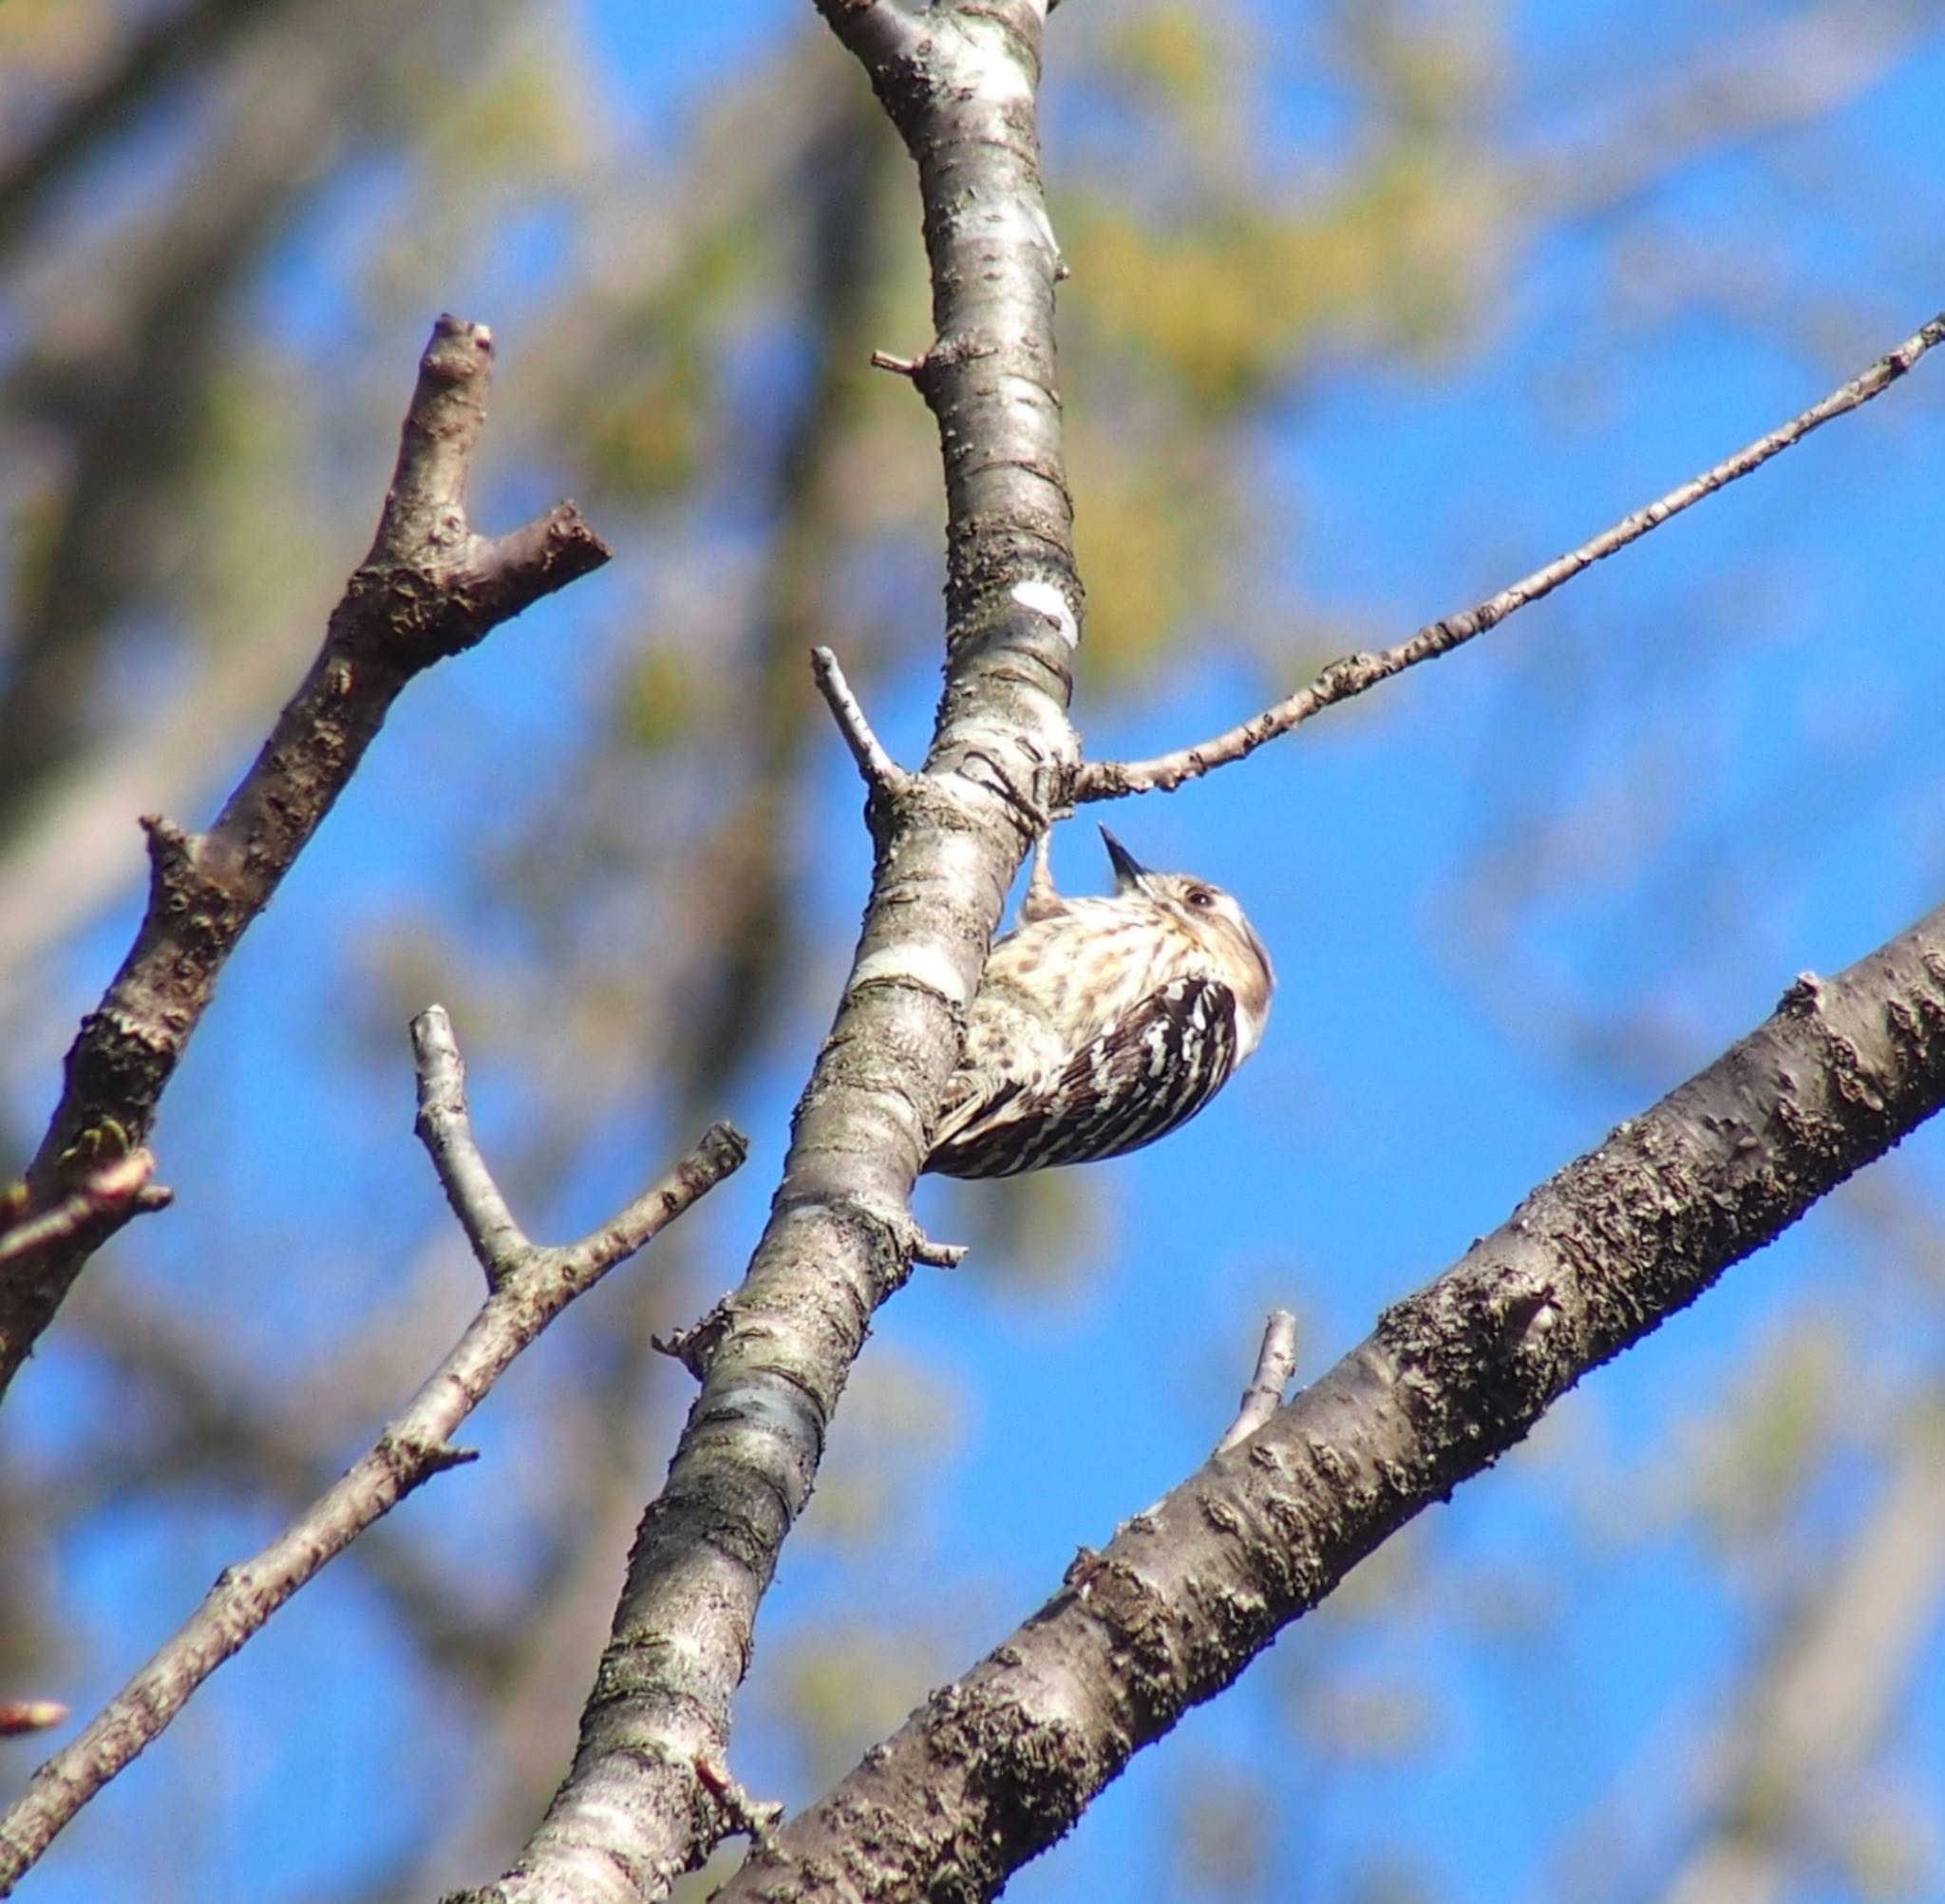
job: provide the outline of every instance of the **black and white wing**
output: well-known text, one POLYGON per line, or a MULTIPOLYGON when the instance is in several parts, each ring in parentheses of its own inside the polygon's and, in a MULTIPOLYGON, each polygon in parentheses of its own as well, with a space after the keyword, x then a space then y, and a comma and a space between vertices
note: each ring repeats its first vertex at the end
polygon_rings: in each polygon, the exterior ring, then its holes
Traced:
POLYGON ((1237 1004, 1230 987, 1208 977, 1180 977, 1160 987, 1104 1030, 1053 1075, 1042 1080, 988 1080, 970 1072, 946 1108, 926 1170, 964 1178, 986 1178, 1105 1159, 1140 1148, 1179 1126, 1209 1102, 1236 1065, 1237 1004))

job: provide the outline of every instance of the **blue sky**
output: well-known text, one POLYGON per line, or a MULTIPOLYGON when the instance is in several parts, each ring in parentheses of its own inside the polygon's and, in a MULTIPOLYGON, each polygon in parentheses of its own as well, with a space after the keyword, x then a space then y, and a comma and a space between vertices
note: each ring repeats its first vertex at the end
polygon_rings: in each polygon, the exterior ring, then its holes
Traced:
MULTIPOLYGON (((1192 1469, 1222 1427, 1271 1303, 1298 1310, 1304 1380, 1360 1340, 1383 1304, 1435 1274, 1542 1178, 1763 1017, 1796 971, 1846 965, 1936 904, 1942 885, 1936 497, 1945 492, 1945 370, 1927 364, 1901 388, 1464 650, 1185 791, 1119 808, 1111 823, 1142 859, 1208 875, 1240 895, 1276 958, 1281 986, 1264 1049, 1209 1113, 1165 1144, 1097 1170, 1073 1264, 1048 1293, 989 1263, 917 1277, 879 1319, 866 1358, 936 1391, 937 1444, 923 1449, 892 1539, 858 1566, 805 1526, 765 1608, 735 1767, 751 1789, 802 1801, 804 1769, 761 1725, 769 1659, 832 1622, 936 1613, 942 1671, 971 1664, 1055 1586, 1068 1559, 1192 1469), (1577 1063, 1521 1018, 1522 971, 1482 971, 1462 918, 1499 830, 1531 813, 1581 820, 1569 862, 1521 925, 1520 956, 1584 1001, 1666 1000, 1665 1036, 1606 1069, 1577 1063)), ((1072 1838, 1019 1876, 1011 1896, 1176 1895, 1173 1792, 1185 1772, 1269 1790, 1296 1868, 1268 1895, 1334 1900, 1375 1869, 1409 1869, 1454 1904, 1557 1892, 1560 1838, 1656 1754, 1694 1750, 1757 1637, 1748 1589, 1690 1516, 1656 1518, 1656 1488, 1748 1367, 1829 1306, 1869 1329, 1860 1384, 1919 1388, 1938 1359, 1937 1307, 1852 1277, 1870 1235, 1823 1211, 1568 1401, 1532 1445, 1425 1518, 1372 1605, 1311 1620, 1108 1792, 1072 1838), (1335 1687, 1357 1710, 1418 1701, 1434 1746, 1328 1760, 1289 1710, 1335 1687)), ((1694 253, 1756 237, 1774 275, 1752 298, 1832 299, 1866 349, 1833 368, 1786 317, 1617 294, 1610 231, 1569 225, 1513 259, 1480 349, 1417 369, 1346 361, 1291 396, 1260 429, 1252 474, 1303 597, 1405 632, 1478 599, 1796 411, 1932 312, 1938 284, 1829 185, 1847 170, 1936 214, 1945 57, 1935 45, 1786 161, 1737 151, 1686 170, 1635 211, 1694 253)), ((252 1294, 279 1266, 224 1261, 220 1235, 171 1216, 145 1272, 219 1292, 238 1321, 301 1360, 304 1315, 352 1304, 437 1217, 429 1175, 409 1144, 405 1059, 388 1085, 330 1064, 339 1027, 318 989, 404 896, 444 902, 438 867, 517 757, 536 778, 569 750, 597 673, 583 648, 632 579, 610 572, 416 686, 349 795, 239 958, 171 1097, 184 1207, 276 1206, 304 1186, 307 1228, 359 1210, 364 1255, 329 1292, 252 1294)), ((196 1706, 153 1757, 208 1754, 207 1814, 168 1818, 220 1897, 376 1865, 439 1813, 462 1759, 384 1689, 405 1671, 354 1579, 313 1587, 196 1706), (349 1851, 343 1823, 377 1766, 393 1800, 349 1851), (332 1677, 372 1688, 308 1725, 332 1677)), ((88 1669, 105 1693, 218 1569, 272 1530, 245 1513, 127 1518, 64 1560, 70 1597, 101 1639, 88 1669)), ((645 166, 803 8, 592 8, 612 110, 638 124, 645 166)), ((1211 638, 1137 691, 1075 712, 1095 755, 1142 755, 1217 729, 1294 684, 1274 656, 1211 638)), ((1511 103, 1565 68, 1590 103, 1679 57, 1699 28, 1689 9, 1539 6, 1508 15, 1511 103)), ((757 1233, 781 1158, 788 1103, 822 1025, 809 1012, 730 1113, 756 1140, 751 1166, 711 1201, 706 1235, 725 1285, 757 1233)), ((814 798, 828 850, 805 886, 834 976, 862 899, 868 860, 848 759, 830 736, 814 798)), ((89 1819, 92 1851, 32 1880, 49 1899, 85 1897, 182 1779, 141 1764, 89 1819)), ((1914 1776, 1945 1782, 1945 1663, 1935 1634, 1900 1706, 1894 1738, 1914 1776)), ((409 1507, 462 1542, 491 1521, 491 1463, 513 1459, 488 1404, 473 1437, 487 1457, 409 1507)), ((22 1388, 24 1442, 116 1404, 53 1346, 22 1388)), ((936 662, 918 656, 871 710, 901 759, 922 751, 936 662)), ((561 1189, 555 1228, 593 1220, 629 1190, 620 1143, 561 1189)), ((67 986, 79 1009, 126 937, 126 909, 74 952, 67 986)), ((1089 812, 1056 845, 1063 885, 1106 885, 1089 812)), ((1945 1141, 1932 1129, 1903 1148, 1900 1178, 1936 1203, 1945 1186, 1945 1141)), ((982 1190, 923 1188, 940 1235, 975 1221, 982 1190)), ((437 302, 494 320, 492 276, 439 285, 437 302)), ((519 1120, 519 1079, 481 1073, 482 1121, 519 1120)), ((1863 1468, 1827 1509, 1841 1531, 1870 1498, 1863 1468)), ((330 262, 293 254, 288 269, 328 302, 330 262)), ((1651 1809, 1633 1852, 1671 1850, 1651 1809)), ((502 329, 502 379, 519 374, 519 328, 502 329)))

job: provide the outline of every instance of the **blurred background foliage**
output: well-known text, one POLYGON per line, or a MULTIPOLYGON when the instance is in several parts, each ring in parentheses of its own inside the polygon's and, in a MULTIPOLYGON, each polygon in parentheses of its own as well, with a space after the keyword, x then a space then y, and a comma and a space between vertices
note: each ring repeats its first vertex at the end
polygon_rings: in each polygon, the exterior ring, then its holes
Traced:
MULTIPOLYGON (((713 1116, 735 1114, 759 1140, 749 1171, 531 1353, 480 1418, 483 1463, 431 1488, 304 1597, 66 1838, 31 1883, 49 1897, 415 1897, 498 1868, 558 1778, 639 1505, 655 1485, 689 1385, 650 1345, 733 1281, 781 1157, 786 1106, 832 1003, 868 862, 854 791, 803 666, 829 640, 904 758, 920 752, 936 666, 942 509, 931 427, 870 350, 922 348, 928 301, 908 162, 807 6, 646 9, 539 0, 9 0, 0 26, 0 1148, 28 1153, 74 1023, 111 972, 138 910, 140 812, 205 817, 296 679, 377 513, 416 351, 440 307, 492 323, 502 346, 476 514, 494 528, 572 492, 618 552, 614 566, 422 685, 236 965, 165 1108, 156 1145, 180 1200, 98 1262, 18 1389, 0 1438, 0 1691, 94 1704, 386 1419, 472 1305, 472 1276, 410 1140, 404 1020, 435 995, 454 1010, 501 1180, 538 1233, 585 1228, 713 1116)), ((1265 1306, 1297 1303, 1315 1368, 1551 1169, 1755 1021, 1796 969, 1856 957, 1939 896, 1938 400, 1931 368, 1859 422, 1467 653, 1206 786, 1114 822, 1147 858, 1210 872, 1244 895, 1284 968, 1273 1048, 1192 1132, 1121 1166, 927 1195, 973 1261, 900 1297, 855 1376, 819 1494, 765 1617, 736 1758, 751 1788, 800 1802, 1029 1608, 1067 1558, 1190 1467, 1220 1430, 1265 1306)), ((1945 9, 1913 0, 1678 6, 1103 1, 1061 8, 1048 34, 1048 186, 1065 254, 1060 362, 1089 615, 1076 714, 1100 751, 1153 751, 1248 712, 1331 657, 1468 604, 1803 405, 1930 313, 1945 229, 1945 9)), ((1142 1764, 1016 1894, 1365 1899, 1936 1896, 1945 1680, 1939 1655, 1941 1153, 1929 1141, 1880 1168, 1659 1343, 1570 1403, 1501 1477, 1393 1543, 1218 1705, 1142 1764)), ((1091 884, 1093 850, 1062 838, 1062 878, 1091 884)))

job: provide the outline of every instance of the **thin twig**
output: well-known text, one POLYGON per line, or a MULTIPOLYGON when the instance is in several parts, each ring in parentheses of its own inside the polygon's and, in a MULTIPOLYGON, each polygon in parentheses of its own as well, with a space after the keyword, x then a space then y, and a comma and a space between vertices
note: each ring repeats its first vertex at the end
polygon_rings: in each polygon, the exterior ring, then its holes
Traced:
POLYGON ((173 1199, 173 1192, 149 1182, 156 1162, 151 1153, 139 1148, 97 1169, 50 1210, 0 1229, 0 1266, 17 1268, 40 1253, 65 1248, 108 1219, 115 1228, 129 1216, 166 1207, 173 1199))
POLYGON ((938 1242, 915 1227, 911 1244, 911 1258, 914 1263, 930 1267, 951 1269, 958 1267, 969 1254, 969 1246, 938 1242))
POLYGON ((466 1095, 464 1066, 445 1008, 435 1003, 409 1024, 419 1093, 415 1129, 429 1155, 447 1199, 469 1242, 492 1290, 531 1253, 533 1247, 513 1216, 478 1146, 472 1128, 466 1095))
MULTIPOLYGON (((610 1222, 573 1244, 545 1249, 529 1244, 506 1214, 520 1249, 506 1257, 489 1294, 447 1357, 363 1458, 270 1544, 242 1564, 226 1570, 194 1614, 67 1746, 42 1766, 15 1804, 0 1818, 0 1896, 4 1896, 87 1800, 161 1734, 204 1680, 260 1629, 273 1613, 359 1535, 432 1475, 474 1458, 449 1439, 515 1359, 563 1309, 742 1163, 747 1142, 732 1126, 719 1123, 672 1170, 610 1222)), ((428 1074, 444 1083, 459 1061, 448 1025, 429 1012, 414 1025, 423 1095, 428 1074)), ((507 1207, 467 1136, 466 1194, 503 1213, 507 1207)), ((444 1152, 425 1138, 443 1179, 459 1142, 445 1134, 444 1152)))
POLYGON ((891 756, 877 738, 832 650, 820 646, 811 650, 812 670, 817 684, 869 789, 887 798, 895 798, 906 788, 912 778, 891 756))
MULTIPOLYGON (((406 416, 394 472, 371 548, 331 615, 323 647, 256 759, 206 834, 191 834, 157 817, 147 821, 152 873, 147 912, 121 971, 67 1052, 64 1094, 27 1176, 29 1220, 56 1207, 103 1154, 132 1150, 147 1141, 161 1098, 231 953, 331 808, 406 682, 442 659, 478 644, 497 624, 606 561, 609 553, 570 502, 499 538, 476 534, 465 516, 466 477, 484 422, 493 339, 487 328, 445 315, 435 326, 406 416)), ((81 1227, 67 1243, 7 1266, 0 1275, 0 1393, 31 1350, 91 1254, 133 1206, 81 1227)))
POLYGON ((1445 654, 1718 490, 1751 472, 1822 425, 1879 395, 1945 338, 1945 312, 1941 312, 1856 377, 1792 419, 1464 613, 1428 624, 1407 640, 1378 653, 1354 653, 1331 663, 1310 685, 1248 720, 1202 743, 1141 762, 1088 762, 1079 770, 1072 797, 1078 802, 1158 790, 1168 791, 1220 765, 1239 760, 1332 705, 1348 700, 1416 664, 1445 654))
POLYGON ((1213 1451, 1218 1455, 1232 1449, 1267 1423, 1278 1406, 1295 1367, 1296 1321, 1294 1312, 1279 1307, 1271 1310, 1266 1320, 1255 1371, 1240 1399, 1238 1413, 1213 1451))

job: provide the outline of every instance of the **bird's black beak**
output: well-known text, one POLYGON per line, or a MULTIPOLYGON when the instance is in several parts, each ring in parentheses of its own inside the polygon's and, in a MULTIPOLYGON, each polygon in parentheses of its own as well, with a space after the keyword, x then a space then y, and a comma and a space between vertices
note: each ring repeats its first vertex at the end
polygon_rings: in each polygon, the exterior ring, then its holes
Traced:
POLYGON ((1123 890, 1141 885, 1146 877, 1149 871, 1129 853, 1105 826, 1102 824, 1100 831, 1116 875, 1118 890, 1123 890))

